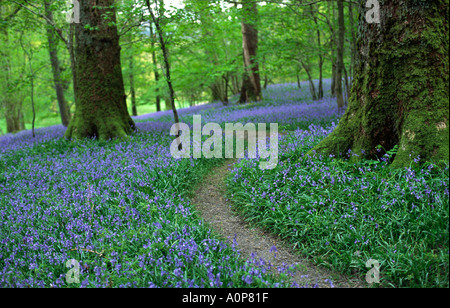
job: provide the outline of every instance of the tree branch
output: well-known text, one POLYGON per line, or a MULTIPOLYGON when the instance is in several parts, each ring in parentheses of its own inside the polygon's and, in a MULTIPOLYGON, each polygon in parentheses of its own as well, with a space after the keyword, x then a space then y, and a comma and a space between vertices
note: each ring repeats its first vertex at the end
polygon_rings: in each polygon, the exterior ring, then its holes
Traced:
MULTIPOLYGON (((56 26, 56 24, 52 21, 46 17, 46 16, 39 12, 34 11, 25 5, 14 0, 12 0, 10 1, 18 5, 34 15, 40 17, 46 21, 48 25, 52 26, 58 35, 58 36, 66 45, 67 46, 68 45, 68 41, 67 40, 62 34, 62 30, 56 26)), ((37 8, 37 7, 27 1, 25 1, 26 3, 31 5, 32 7, 37 8)))

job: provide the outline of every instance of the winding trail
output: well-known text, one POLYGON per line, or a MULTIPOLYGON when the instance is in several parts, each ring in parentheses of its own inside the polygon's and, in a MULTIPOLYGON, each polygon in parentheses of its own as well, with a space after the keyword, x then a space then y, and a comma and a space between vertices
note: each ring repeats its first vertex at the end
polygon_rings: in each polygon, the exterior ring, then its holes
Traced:
POLYGON ((216 232, 225 238, 227 238, 232 246, 234 241, 242 257, 246 259, 251 258, 252 253, 256 254, 256 261, 260 258, 272 264, 272 268, 282 268, 286 265, 290 265, 297 264, 298 266, 294 274, 293 279, 301 286, 313 286, 317 284, 318 287, 338 287, 345 288, 366 287, 367 283, 358 279, 341 275, 323 268, 319 268, 303 257, 293 251, 292 247, 275 235, 268 233, 261 229, 251 226, 231 208, 231 201, 226 200, 226 188, 225 179, 229 172, 229 168, 235 160, 229 159, 222 165, 212 169, 197 188, 194 196, 191 201, 198 211, 205 222, 216 232))

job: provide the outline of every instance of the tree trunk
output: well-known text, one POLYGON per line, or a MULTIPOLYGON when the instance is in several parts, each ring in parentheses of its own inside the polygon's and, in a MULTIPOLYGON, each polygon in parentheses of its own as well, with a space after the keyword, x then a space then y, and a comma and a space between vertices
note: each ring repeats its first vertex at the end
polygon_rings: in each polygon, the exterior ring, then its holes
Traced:
MULTIPOLYGON (((158 84, 159 80, 159 74, 157 66, 157 61, 155 47, 155 37, 153 31, 153 27, 152 23, 150 23, 149 30, 150 30, 152 54, 153 71, 154 73, 155 83, 158 84)), ((159 93, 159 88, 156 88, 157 95, 156 98, 156 106, 157 112, 161 112, 161 97, 159 93)))
POLYGON ((227 88, 228 88, 227 80, 223 75, 221 79, 217 78, 217 79, 210 87, 212 94, 211 99, 212 97, 212 101, 219 101, 226 105, 228 104, 227 88))
POLYGON ((232 95, 235 95, 239 93, 240 91, 241 86, 240 83, 239 76, 238 76, 235 74, 234 73, 231 77, 231 82, 232 80, 231 87, 231 91, 232 95))
POLYGON ((7 133, 14 133, 19 131, 22 130, 20 122, 20 116, 10 115, 12 114, 6 113, 5 112, 6 123, 7 133))
POLYGON ((338 31, 337 52, 336 65, 335 88, 335 92, 337 100, 337 105, 339 110, 344 110, 345 105, 344 100, 342 84, 342 77, 344 62, 343 63, 344 43, 344 38, 345 30, 344 17, 343 0, 337 0, 338 8, 338 31))
POLYGON ((165 110, 172 110, 172 106, 170 97, 169 96, 165 96, 164 99, 165 106, 165 110))
POLYGON ((320 10, 318 9, 320 8, 316 8, 316 5, 311 5, 311 14, 314 21, 315 25, 317 28, 316 34, 317 34, 318 49, 319 57, 318 65, 319 67, 319 76, 318 95, 318 99, 322 99, 324 94, 323 91, 323 57, 321 49, 322 48, 321 43, 321 37, 316 11, 320 10))
MULTIPOLYGON (((60 113, 61 121, 64 126, 68 126, 71 118, 69 106, 65 98, 64 93, 63 83, 61 79, 61 71, 58 57, 57 48, 57 38, 53 28, 49 25, 47 25, 47 31, 48 47, 53 75, 54 84, 60 113)), ((53 14, 50 8, 50 3, 48 0, 44 0, 45 14, 47 18, 50 22, 53 22, 53 14)))
POLYGON ((226 74, 222 76, 225 82, 225 86, 224 97, 223 103, 224 105, 228 105, 229 103, 228 93, 229 83, 228 73, 226 73, 226 74))
POLYGON ((11 63, 11 49, 16 47, 9 41, 9 34, 7 26, 8 22, 6 17, 9 9, 5 6, 0 6, 0 38, 2 39, 4 48, 0 49, 0 63, 2 68, 0 71, 2 83, 0 83, 0 97, 5 114, 6 125, 7 133, 14 133, 23 129, 24 129, 23 113, 22 112, 23 94, 21 90, 17 88, 16 83, 17 85, 18 80, 13 79, 15 71, 14 67, 11 63))
POLYGON ((350 83, 349 85, 351 90, 352 85, 355 67, 355 59, 357 50, 356 47, 356 39, 355 26, 353 8, 353 4, 349 2, 349 19, 350 23, 351 43, 351 56, 350 77, 350 83))
POLYGON ((377 153, 376 148, 379 144, 387 151, 398 145, 398 151, 393 162, 393 167, 404 167, 410 165, 411 159, 420 155, 421 161, 449 161, 449 57, 448 18, 449 12, 448 1, 443 0, 431 1, 413 1, 387 0, 380 2, 380 24, 368 23, 365 19, 364 13, 360 14, 355 77, 348 107, 337 128, 313 150, 325 153, 333 153, 339 155, 338 151, 345 152, 349 149, 360 155, 363 149, 369 154, 381 156, 383 152, 377 153))
POLYGON ((312 100, 317 100, 316 90, 315 87, 313 79, 311 74, 309 65, 305 64, 302 60, 301 62, 302 66, 305 70, 307 74, 310 87, 311 97, 312 95, 312 100))
POLYGON ((335 50, 337 45, 336 41, 335 26, 335 8, 334 1, 328 1, 328 9, 330 16, 331 14, 330 18, 333 22, 329 22, 331 40, 330 38, 330 45, 329 47, 331 51, 331 69, 332 73, 331 80, 331 97, 336 97, 335 89, 336 79, 336 52, 335 50))
MULTIPOLYGON (((177 110, 175 104, 175 94, 171 78, 171 71, 169 59, 169 52, 164 35, 163 29, 161 23, 160 23, 164 13, 164 7, 163 9, 164 1, 160 0, 159 9, 160 9, 158 18, 157 19, 150 5, 149 0, 146 0, 147 7, 150 13, 152 20, 155 25, 156 31, 158 35, 161 50, 163 55, 165 71, 167 86, 168 84, 170 104, 172 109, 174 118, 174 121, 177 125, 179 122, 179 118, 177 110)), ((178 145, 178 150, 182 150, 182 144, 181 141, 178 145)), ((177 132, 177 138, 181 136, 180 131, 177 132)))
MULTIPOLYGON (((177 111, 175 104, 175 94, 171 78, 171 72, 169 58, 169 52, 164 38, 164 34, 161 26, 154 15, 151 13, 153 21, 155 25, 158 34, 160 45, 161 50, 163 54, 164 63, 166 79, 169 91, 169 101, 174 117, 174 122, 179 124, 179 119, 177 111)), ((149 11, 151 6, 147 0, 149 11)))
POLYGON ((335 93, 336 85, 336 66, 335 61, 334 52, 332 52, 332 68, 331 85, 331 97, 336 97, 336 91, 335 93))
POLYGON ((130 69, 129 78, 130 86, 130 90, 132 106, 132 114, 133 116, 137 116, 138 115, 137 111, 136 100, 136 96, 134 82, 134 64, 133 55, 131 55, 130 58, 129 63, 130 69))
POLYGON ((70 59, 70 63, 72 74, 73 96, 74 100, 74 104, 76 104, 77 100, 76 91, 77 87, 76 60, 74 43, 75 29, 75 24, 71 23, 69 27, 69 37, 67 43, 68 44, 67 48, 69 53, 70 59))
POLYGON ((244 74, 244 79, 241 91, 241 96, 239 102, 242 103, 252 101, 259 101, 262 99, 260 79, 258 60, 256 59, 258 46, 257 17, 257 3, 250 0, 245 0, 242 4, 243 19, 241 27, 243 39, 243 55, 245 71, 244 74))
POLYGON ((116 26, 109 24, 115 20, 114 0, 90 0, 80 2, 80 23, 75 26, 77 68, 76 66, 76 108, 74 118, 70 123, 65 135, 69 139, 74 138, 95 137, 101 140, 107 140, 118 137, 125 137, 133 132, 135 125, 128 112, 126 102, 120 58, 119 38, 116 26), (104 19, 105 14, 109 16, 109 20, 104 19))

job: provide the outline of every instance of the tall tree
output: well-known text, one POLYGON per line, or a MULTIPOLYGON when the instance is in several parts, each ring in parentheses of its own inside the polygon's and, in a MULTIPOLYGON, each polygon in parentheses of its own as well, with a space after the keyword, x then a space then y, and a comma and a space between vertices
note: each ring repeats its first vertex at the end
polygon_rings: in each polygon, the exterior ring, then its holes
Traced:
POLYGON ((24 45, 22 39, 23 35, 23 31, 20 35, 20 39, 19 39, 22 49, 25 54, 27 59, 28 59, 29 70, 30 90, 30 95, 32 110, 33 115, 32 122, 32 135, 34 139, 35 137, 35 125, 36 115, 34 97, 34 86, 35 72, 33 68, 32 62, 33 56, 33 49, 30 43, 30 47, 29 51, 24 45))
MULTIPOLYGON (((174 117, 174 121, 177 125, 179 122, 179 118, 177 110, 175 104, 175 94, 171 77, 171 70, 169 58, 169 52, 166 40, 164 33, 162 21, 165 17, 164 16, 164 0, 155 0, 156 8, 157 13, 154 12, 151 5, 149 0, 146 0, 147 7, 150 13, 153 24, 154 23, 159 40, 161 50, 163 55, 165 71, 166 79, 169 91, 169 99, 171 107, 173 112, 174 117)), ((178 145, 178 149, 181 150, 182 149, 182 145, 181 141, 178 145)), ((177 138, 181 135, 178 129, 177 138)))
POLYGON ((88 0, 80 2, 80 23, 76 24, 75 31, 76 46, 75 50, 77 62, 76 67, 76 108, 74 118, 70 123, 65 135, 66 138, 74 138, 95 137, 101 140, 107 140, 111 138, 128 136, 136 126, 128 113, 120 59, 119 37, 117 32, 114 0, 88 0))
POLYGON ((257 57, 258 41, 257 18, 258 14, 256 1, 251 0, 242 0, 242 11, 243 17, 242 24, 243 50, 244 67, 245 67, 243 82, 239 102, 242 103, 252 101, 260 101, 262 98, 259 69, 257 57))
POLYGON ((149 0, 146 0, 147 7, 150 13, 153 24, 155 25, 156 31, 158 35, 161 50, 163 55, 165 71, 166 79, 169 91, 169 98, 171 107, 173 111, 174 119, 175 123, 179 123, 179 119, 177 110, 175 104, 175 94, 171 77, 171 70, 169 58, 169 52, 163 28, 162 21, 164 17, 164 0, 159 0, 155 1, 157 14, 154 12, 149 0))
POLYGON ((129 76, 130 90, 132 109, 132 114, 133 116, 137 116, 138 115, 137 111, 136 100, 136 92, 134 78, 134 63, 133 54, 131 54, 129 60, 129 76))
POLYGON ((344 44, 345 34, 344 11, 344 5, 343 0, 337 0, 338 12, 338 27, 337 50, 336 64, 335 79, 335 94, 337 99, 337 103, 338 109, 343 110, 344 108, 344 99, 342 83, 342 78, 344 67, 344 44))
POLYGON ((448 20, 449 8, 447 0, 423 1, 380 0, 380 23, 368 23, 362 10, 360 14, 355 77, 348 107, 335 130, 313 149, 326 154, 331 153, 339 155, 338 150, 343 152, 350 149, 358 155, 363 150, 372 155, 383 155, 374 149, 379 145, 388 151, 398 144, 398 150, 393 162, 393 167, 409 166, 411 161, 410 154, 414 158, 418 156, 424 161, 449 160, 449 39, 448 35, 449 27, 448 20))
POLYGON ((319 26, 317 14, 318 10, 319 12, 319 7, 314 4, 311 4, 310 13, 316 27, 317 43, 318 56, 319 80, 317 96, 318 99, 322 99, 324 95, 323 86, 323 64, 324 62, 322 53, 321 48, 322 50, 321 37, 321 32, 319 26))
POLYGON ((0 64, 2 65, 2 69, 0 72, 0 76, 2 81, 0 84, 0 98, 2 107, 5 109, 6 127, 8 133, 13 133, 25 129, 22 107, 24 98, 24 94, 21 89, 23 81, 24 68, 17 65, 16 66, 13 60, 13 51, 16 51, 16 43, 10 38, 9 25, 16 16, 20 9, 20 7, 14 8, 6 4, 0 2, 0 36, 2 44, 2 48, 0 48, 0 64))
MULTIPOLYGON (((155 44, 156 37, 153 31, 153 23, 151 22, 150 21, 149 26, 151 45, 151 53, 155 83, 158 84, 160 78, 157 63, 155 44)), ((155 104, 156 102, 156 108, 157 112, 161 112, 161 96, 159 93, 159 87, 155 89, 157 93, 156 95, 156 99, 155 104)))
POLYGON ((57 36, 55 30, 52 26, 54 23, 53 14, 51 9, 49 0, 44 0, 45 15, 47 18, 47 25, 46 29, 47 33, 48 47, 53 76, 54 85, 56 93, 57 100, 60 112, 61 121, 64 126, 68 126, 71 118, 70 109, 68 104, 65 98, 64 91, 63 82, 61 78, 61 72, 60 65, 57 48, 58 42, 57 36))

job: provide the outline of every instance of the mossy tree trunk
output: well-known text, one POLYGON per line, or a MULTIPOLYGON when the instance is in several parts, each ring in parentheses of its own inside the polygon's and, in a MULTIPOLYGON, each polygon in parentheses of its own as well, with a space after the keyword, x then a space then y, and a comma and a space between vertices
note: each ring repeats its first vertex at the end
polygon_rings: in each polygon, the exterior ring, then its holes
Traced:
POLYGON ((125 137, 133 132, 135 125, 128 112, 126 102, 120 58, 119 38, 116 26, 110 24, 116 20, 113 0, 88 0, 80 2, 80 23, 76 24, 75 31, 76 47, 75 51, 76 57, 76 108, 74 117, 70 123, 65 135, 66 139, 76 138, 95 137, 101 140, 106 140, 118 137, 125 137))
POLYGON ((449 160, 449 74, 448 1, 443 0, 433 1, 418 1, 380 0, 380 23, 367 23, 364 10, 360 14, 355 77, 348 107, 335 130, 313 149, 324 154, 336 154, 343 153, 350 149, 358 155, 363 149, 367 154, 382 155, 375 150, 376 146, 381 145, 387 151, 398 145, 398 151, 393 162, 393 167, 401 167, 410 165, 410 153, 414 159, 419 155, 422 161, 449 160))

